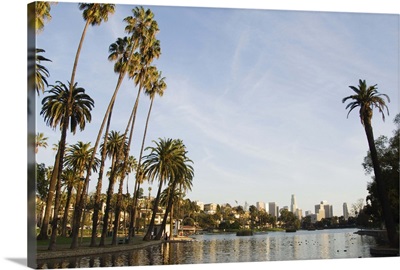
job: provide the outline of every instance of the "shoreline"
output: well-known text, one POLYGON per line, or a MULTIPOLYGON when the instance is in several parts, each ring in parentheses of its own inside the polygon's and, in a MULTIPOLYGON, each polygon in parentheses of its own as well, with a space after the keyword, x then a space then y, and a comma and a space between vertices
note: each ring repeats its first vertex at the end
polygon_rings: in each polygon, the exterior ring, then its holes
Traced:
POLYGON ((52 259, 60 259, 72 257, 80 257, 110 253, 121 252, 145 248, 150 246, 157 245, 164 243, 170 243, 183 242, 194 241, 194 238, 184 237, 175 237, 171 239, 167 240, 156 240, 144 241, 141 237, 133 240, 131 244, 120 244, 114 245, 108 244, 103 247, 91 247, 87 245, 80 246, 75 249, 70 249, 68 245, 58 245, 57 250, 51 251, 47 250, 47 246, 37 247, 36 260, 40 261, 52 259))
POLYGON ((47 250, 47 247, 37 247, 36 260, 38 261, 42 260, 55 259, 59 259, 71 257, 78 257, 109 253, 119 252, 132 250, 145 248, 154 245, 158 245, 166 241, 163 240, 157 240, 145 241, 141 240, 140 242, 136 241, 130 244, 106 245, 103 247, 94 246, 96 247, 85 246, 81 246, 75 249, 70 249, 69 246, 58 246, 57 250, 51 251, 47 250))

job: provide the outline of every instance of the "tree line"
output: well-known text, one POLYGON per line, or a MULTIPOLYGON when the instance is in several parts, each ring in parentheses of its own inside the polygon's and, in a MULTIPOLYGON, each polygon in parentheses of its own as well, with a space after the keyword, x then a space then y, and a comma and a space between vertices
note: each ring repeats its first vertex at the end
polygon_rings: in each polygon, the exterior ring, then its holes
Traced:
MULTIPOLYGON (((129 174, 134 172, 135 178, 129 225, 128 243, 134 234, 140 185, 146 180, 152 183, 157 181, 159 185, 153 207, 153 213, 144 240, 150 240, 150 234, 153 230, 157 210, 161 197, 162 189, 164 185, 168 193, 168 205, 165 217, 171 210, 177 190, 191 190, 194 175, 193 162, 187 155, 187 150, 182 140, 178 139, 162 138, 153 142, 154 146, 146 146, 145 140, 155 97, 163 95, 167 87, 166 80, 153 62, 161 56, 160 42, 157 38, 159 29, 152 10, 139 7, 132 8, 132 15, 123 19, 127 36, 119 38, 109 46, 108 60, 114 62, 114 72, 119 76, 103 118, 93 147, 90 142, 80 142, 69 146, 67 142, 68 131, 75 135, 78 128, 81 132, 91 120, 91 112, 95 102, 75 80, 76 71, 88 26, 96 26, 108 21, 108 16, 115 12, 115 4, 79 3, 78 7, 81 11, 85 23, 73 64, 70 81, 66 82, 57 81, 52 85, 48 83, 50 72, 43 63, 52 61, 44 56, 45 48, 34 48, 35 62, 34 72, 28 75, 28 80, 34 83, 37 95, 44 94, 40 113, 48 127, 55 129, 60 128, 60 142, 55 146, 56 154, 52 168, 48 172, 49 183, 45 200, 44 216, 37 239, 48 239, 49 225, 51 229, 48 250, 56 249, 57 232, 60 226, 59 217, 61 210, 62 185, 66 182, 67 192, 67 200, 64 206, 64 216, 61 221, 63 231, 65 227, 72 188, 76 189, 72 221, 71 249, 78 248, 78 233, 81 226, 88 195, 88 187, 92 172, 97 172, 98 176, 93 206, 91 246, 104 246, 107 233, 108 223, 113 222, 114 231, 112 245, 118 244, 116 238, 119 225, 123 194, 123 184, 129 174), (126 121, 126 127, 124 131, 111 130, 112 114, 118 92, 125 77, 131 79, 138 90, 136 100, 126 121), (130 155, 130 151, 139 101, 142 92, 151 99, 145 123, 140 152, 137 158, 130 155), (102 224, 100 243, 96 244, 99 221, 99 214, 102 204, 102 188, 104 175, 108 178, 105 209, 102 224), (115 185, 119 186, 113 214, 114 220, 110 221, 111 205, 115 185), (106 159, 112 164, 107 172, 105 168, 106 159)), ((37 34, 42 32, 46 23, 51 19, 51 2, 36 2, 28 6, 28 24, 35 29, 37 34)), ((36 151, 45 144, 45 136, 39 133, 36 139, 36 151)), ((157 234, 156 239, 162 237, 157 234)))

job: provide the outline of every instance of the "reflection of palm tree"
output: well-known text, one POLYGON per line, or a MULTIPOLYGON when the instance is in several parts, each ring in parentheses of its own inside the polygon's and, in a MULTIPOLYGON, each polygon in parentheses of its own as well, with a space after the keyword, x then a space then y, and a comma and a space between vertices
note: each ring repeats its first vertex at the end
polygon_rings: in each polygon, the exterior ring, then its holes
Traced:
POLYGON ((385 120, 384 109, 389 114, 388 108, 384 99, 385 97, 389 103, 390 101, 389 97, 386 94, 378 93, 376 85, 370 86, 368 87, 365 80, 359 80, 359 87, 349 86, 356 94, 343 98, 342 102, 345 103, 348 99, 353 101, 346 105, 346 109, 349 109, 348 116, 352 110, 359 107, 359 114, 361 121, 361 123, 364 127, 368 143, 376 181, 378 190, 378 197, 381 204, 389 241, 391 246, 398 248, 399 241, 392 215, 385 181, 382 177, 381 168, 379 162, 375 144, 372 125, 373 107, 377 108, 382 115, 383 120, 385 120))
POLYGON ((48 137, 44 137, 44 133, 37 133, 36 138, 35 149, 35 153, 39 153, 38 152, 39 147, 42 147, 47 148, 48 144, 47 143, 48 137))

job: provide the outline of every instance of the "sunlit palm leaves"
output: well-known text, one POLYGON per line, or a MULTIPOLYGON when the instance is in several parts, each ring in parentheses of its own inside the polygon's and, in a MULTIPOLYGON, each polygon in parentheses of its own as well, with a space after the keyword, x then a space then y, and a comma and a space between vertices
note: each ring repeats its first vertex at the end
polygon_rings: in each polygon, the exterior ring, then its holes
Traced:
POLYGON ((90 96, 85 93, 85 89, 77 86, 77 82, 72 88, 72 99, 70 103, 68 97, 71 89, 61 82, 57 81, 57 85, 53 85, 51 90, 47 91, 50 94, 41 101, 43 106, 40 115, 42 115, 47 125, 55 129, 59 125, 61 129, 63 128, 64 118, 69 117, 68 112, 72 113, 69 120, 70 124, 70 129, 72 133, 76 133, 76 128, 79 127, 81 131, 85 128, 86 122, 91 122, 91 111, 94 106, 94 101, 90 96))

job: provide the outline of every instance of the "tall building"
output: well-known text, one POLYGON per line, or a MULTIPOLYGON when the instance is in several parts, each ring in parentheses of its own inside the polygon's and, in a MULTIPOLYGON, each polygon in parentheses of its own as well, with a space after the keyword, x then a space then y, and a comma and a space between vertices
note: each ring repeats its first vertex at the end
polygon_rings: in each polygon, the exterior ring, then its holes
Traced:
POLYGON ((204 203, 199 201, 195 201, 196 205, 200 207, 198 208, 202 211, 204 211, 204 203))
POLYGON ((276 204, 275 202, 269 202, 269 214, 272 216, 278 217, 279 209, 279 208, 276 204))
POLYGON ((329 218, 333 217, 333 206, 328 204, 324 204, 325 216, 325 218, 329 218))
POLYGON ((258 211, 259 209, 259 211, 263 209, 264 210, 266 210, 266 207, 265 202, 256 202, 256 207, 258 211))
POLYGON ((321 204, 315 205, 315 209, 316 221, 320 221, 323 218, 325 218, 325 210, 323 202, 319 203, 321 204))
POLYGON ((343 204, 343 214, 344 220, 348 220, 349 216, 348 207, 346 202, 344 203, 343 204))
POLYGON ((326 200, 320 202, 320 204, 316 205, 315 206, 315 214, 317 214, 318 218, 317 216, 318 221, 323 218, 329 218, 333 217, 333 206, 328 204, 326 200))
POLYGON ((296 199, 294 194, 291 195, 291 201, 290 210, 292 213, 296 213, 295 212, 297 208, 296 199))

